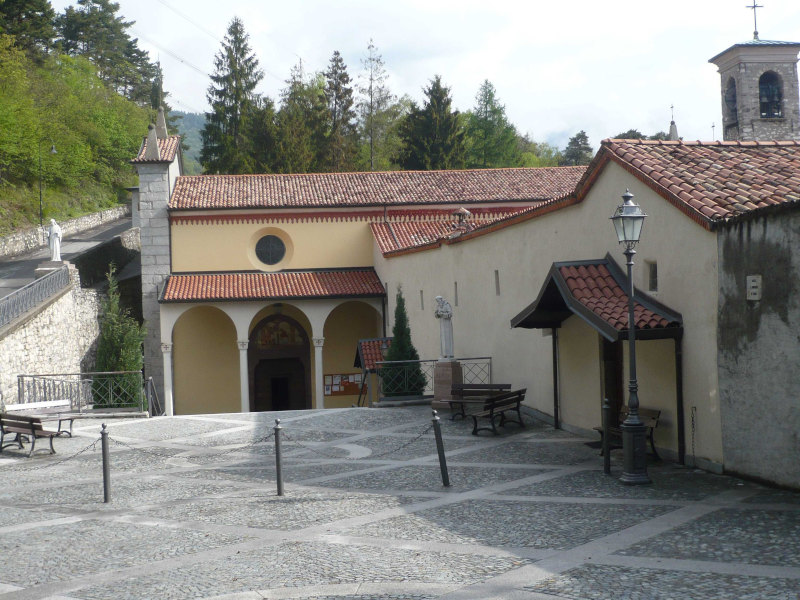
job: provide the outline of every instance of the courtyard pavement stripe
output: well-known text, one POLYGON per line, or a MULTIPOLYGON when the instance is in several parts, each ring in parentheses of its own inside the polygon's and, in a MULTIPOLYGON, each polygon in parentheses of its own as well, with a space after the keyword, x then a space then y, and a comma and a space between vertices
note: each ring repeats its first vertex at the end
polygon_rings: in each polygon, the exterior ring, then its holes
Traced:
MULTIPOLYGON (((794 579, 800 581, 800 569, 793 567, 787 567, 746 563, 725 562, 691 559, 678 559, 663 557, 635 557, 619 555, 609 555, 586 560, 587 563, 611 566, 616 566, 690 572, 777 578, 784 579, 794 579)), ((797 593, 800 597, 800 585, 797 593)))

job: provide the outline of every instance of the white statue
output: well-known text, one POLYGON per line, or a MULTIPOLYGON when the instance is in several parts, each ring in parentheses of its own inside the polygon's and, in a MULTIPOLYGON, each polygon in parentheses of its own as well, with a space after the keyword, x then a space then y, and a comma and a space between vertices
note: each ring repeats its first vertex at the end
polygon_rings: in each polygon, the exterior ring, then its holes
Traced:
POLYGON ((451 305, 440 295, 435 298, 437 305, 435 311, 436 318, 440 320, 440 336, 441 354, 440 361, 450 361, 454 360, 454 346, 452 322, 453 311, 451 305))
POLYGON ((56 219, 50 219, 50 226, 48 234, 48 243, 51 254, 51 261, 57 262, 61 262, 61 248, 62 230, 55 220, 56 219))

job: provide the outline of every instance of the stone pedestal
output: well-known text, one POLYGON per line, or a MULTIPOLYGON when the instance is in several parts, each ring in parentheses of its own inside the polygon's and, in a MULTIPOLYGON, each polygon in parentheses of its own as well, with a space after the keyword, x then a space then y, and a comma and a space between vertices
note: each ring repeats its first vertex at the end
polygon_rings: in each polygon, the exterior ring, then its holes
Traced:
POLYGON ((65 264, 67 265, 71 264, 67 261, 44 261, 38 265, 34 272, 35 279, 37 279, 63 267, 65 264))
POLYGON ((449 409, 448 401, 452 398, 451 393, 451 389, 453 384, 463 383, 463 375, 461 366, 459 362, 454 360, 448 361, 440 361, 435 364, 434 373, 434 398, 432 402, 432 408, 438 410, 445 409, 449 409))

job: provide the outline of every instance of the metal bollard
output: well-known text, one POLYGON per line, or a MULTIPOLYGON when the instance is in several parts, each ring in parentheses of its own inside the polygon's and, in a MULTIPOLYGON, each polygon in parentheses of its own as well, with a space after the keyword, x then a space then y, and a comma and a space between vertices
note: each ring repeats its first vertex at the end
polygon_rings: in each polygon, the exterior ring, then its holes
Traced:
POLYGON ((110 503, 111 499, 110 478, 110 461, 107 426, 103 422, 101 433, 102 463, 103 461, 103 479, 104 499, 104 503, 110 503))
POLYGON ((604 471, 605 474, 611 474, 609 442, 609 423, 611 408, 607 398, 604 398, 602 405, 602 427, 603 431, 602 442, 602 448, 604 471))
POLYGON ((281 432, 280 419, 275 419, 274 435, 275 445, 276 474, 277 484, 277 496, 284 496, 284 490, 281 463, 281 456, 280 433, 281 432))
POLYGON ((450 483, 447 468, 445 455, 440 426, 440 418, 439 418, 436 410, 433 410, 433 425, 437 448, 441 472, 443 487, 449 487, 450 483))

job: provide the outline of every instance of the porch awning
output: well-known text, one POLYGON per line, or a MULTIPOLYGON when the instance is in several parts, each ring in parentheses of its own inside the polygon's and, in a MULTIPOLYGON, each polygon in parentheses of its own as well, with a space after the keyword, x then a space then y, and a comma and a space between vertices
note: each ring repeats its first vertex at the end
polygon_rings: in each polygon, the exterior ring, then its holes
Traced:
MULTIPOLYGON (((628 280, 620 267, 608 255, 603 259, 553 263, 536 300, 511 320, 511 327, 534 328, 558 328, 565 319, 575 314, 581 318, 608 340, 613 341, 628 338, 628 280)), ((638 290, 634 290, 634 312, 637 339, 656 339, 680 337, 682 333, 682 316, 638 290)))
POLYGON ((362 339, 358 341, 357 350, 354 361, 354 367, 361 368, 366 371, 375 372, 377 367, 376 363, 385 360, 384 355, 384 348, 388 349, 392 341, 393 337, 381 337, 383 338, 362 339))
POLYGON ((356 269, 329 269, 274 272, 270 273, 256 272, 176 274, 168 277, 159 301, 163 303, 307 299, 359 298, 385 297, 385 289, 373 268, 356 269))

